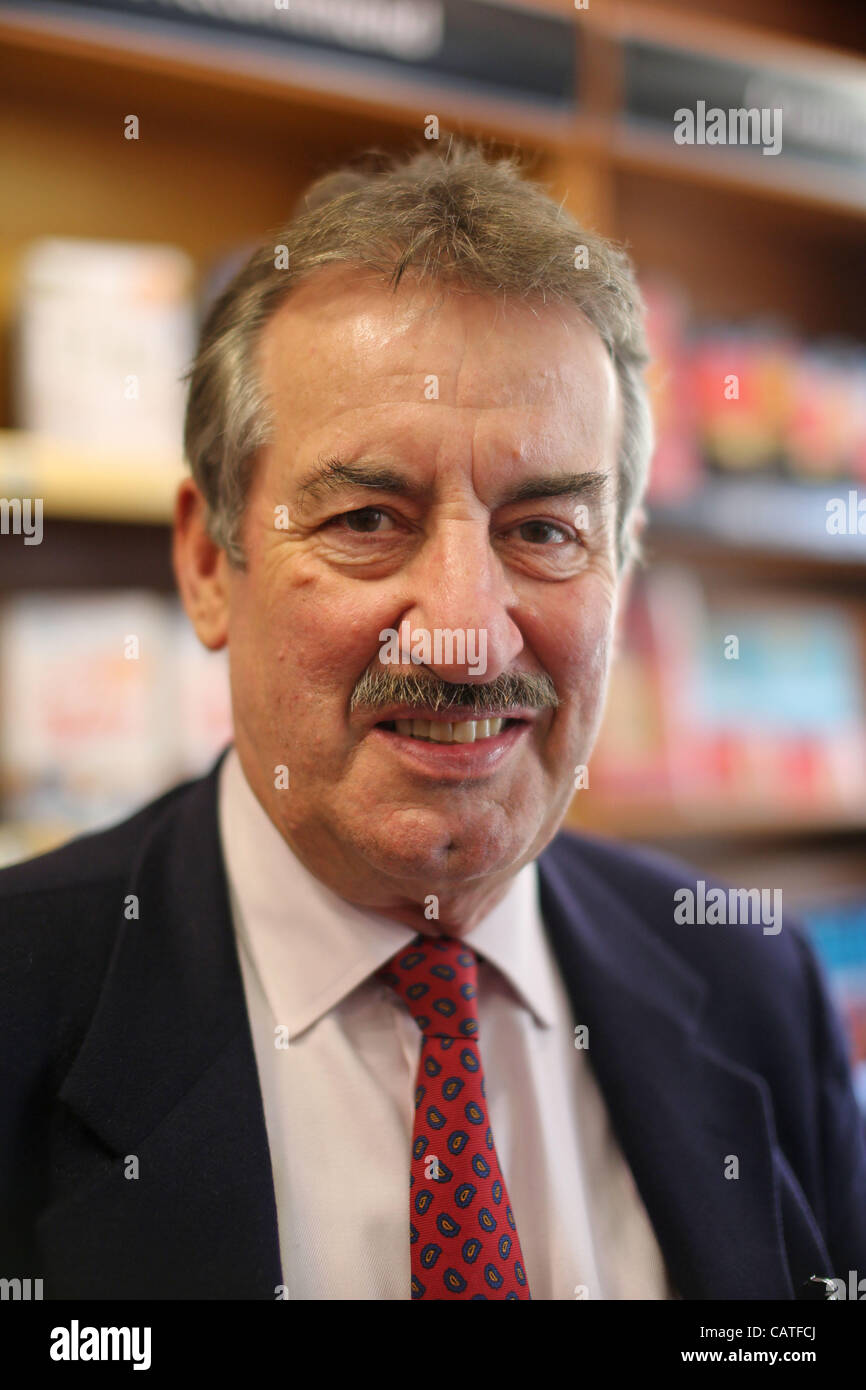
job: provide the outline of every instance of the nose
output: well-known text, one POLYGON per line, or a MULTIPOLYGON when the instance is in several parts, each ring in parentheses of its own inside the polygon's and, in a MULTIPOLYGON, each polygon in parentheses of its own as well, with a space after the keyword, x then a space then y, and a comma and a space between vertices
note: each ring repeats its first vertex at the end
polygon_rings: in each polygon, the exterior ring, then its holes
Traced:
POLYGON ((522 635, 512 616, 518 600, 505 567, 493 548, 487 525, 482 520, 454 519, 443 521, 415 559, 413 579, 417 600, 401 619, 409 621, 411 633, 425 635, 428 644, 423 661, 440 678, 451 683, 488 682, 509 669, 524 646, 522 635))

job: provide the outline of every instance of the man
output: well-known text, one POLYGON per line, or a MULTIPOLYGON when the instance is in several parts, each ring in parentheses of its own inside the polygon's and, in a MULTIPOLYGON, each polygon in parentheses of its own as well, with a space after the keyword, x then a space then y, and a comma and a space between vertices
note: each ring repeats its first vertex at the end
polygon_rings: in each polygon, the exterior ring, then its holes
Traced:
POLYGON ((44 1278, 46 1297, 381 1299, 795 1298, 808 1282, 866 1266, 866 1155, 839 1028, 813 957, 797 930, 678 925, 674 907, 689 874, 674 862, 557 831, 595 737, 651 452, 640 301, 625 256, 577 224, 509 163, 462 145, 320 180, 299 216, 250 260, 210 312, 192 373, 185 442, 193 473, 177 494, 173 559, 184 606, 203 644, 229 650, 235 742, 204 778, 174 789, 122 824, 0 874, 3 951, 3 1273, 44 1278))

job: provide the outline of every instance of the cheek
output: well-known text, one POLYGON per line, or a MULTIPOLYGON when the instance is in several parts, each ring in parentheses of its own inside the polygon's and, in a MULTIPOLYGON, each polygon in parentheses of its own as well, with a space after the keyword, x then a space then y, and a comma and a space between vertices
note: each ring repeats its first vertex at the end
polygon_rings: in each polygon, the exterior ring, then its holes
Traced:
POLYGON ((285 603, 273 616, 273 627, 291 669, 293 682, 333 702, 338 699, 342 708, 358 679, 377 658, 380 648, 379 631, 391 623, 394 616, 393 607, 375 603, 372 594, 359 587, 357 593, 325 594, 312 584, 293 594, 286 595, 285 603))
POLYGON ((295 725, 304 725, 312 738, 346 723, 350 693, 365 670, 376 662, 381 644, 378 632, 392 625, 399 609, 372 585, 336 586, 327 579, 305 573, 300 565, 283 569, 273 565, 246 588, 231 616, 237 637, 236 658, 243 663, 238 679, 248 687, 250 672, 257 672, 253 699, 282 725, 288 710, 295 725))
POLYGON ((615 589, 605 581, 583 582, 578 592, 552 595, 551 603, 539 617, 536 654, 554 682, 562 705, 583 707, 602 698, 612 647, 615 617, 615 589))

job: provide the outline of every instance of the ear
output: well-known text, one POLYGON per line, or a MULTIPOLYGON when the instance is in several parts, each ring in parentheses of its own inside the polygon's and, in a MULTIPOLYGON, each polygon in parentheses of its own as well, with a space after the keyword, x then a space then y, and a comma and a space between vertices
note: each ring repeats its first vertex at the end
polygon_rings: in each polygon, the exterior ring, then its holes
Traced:
POLYGON ((205 526, 206 508, 205 499, 192 478, 185 478, 179 486, 175 502, 172 559, 177 584, 185 610, 201 642, 210 650, 217 650, 225 646, 228 634, 228 561, 224 550, 211 539, 205 526))

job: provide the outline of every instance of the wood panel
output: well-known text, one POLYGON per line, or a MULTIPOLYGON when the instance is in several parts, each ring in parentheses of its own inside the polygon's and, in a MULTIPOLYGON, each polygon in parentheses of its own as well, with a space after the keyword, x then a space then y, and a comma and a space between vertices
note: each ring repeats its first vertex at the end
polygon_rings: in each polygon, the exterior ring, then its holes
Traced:
MULTIPOLYGON (((630 8, 636 11, 668 12, 680 23, 684 17, 729 22, 747 27, 757 26, 776 34, 866 54, 866 25, 861 0, 786 0, 698 0, 666 0, 662 7, 650 0, 630 0, 630 8)), ((621 8, 614 4, 601 6, 606 10, 621 8)))
POLYGON ((774 204, 754 195, 725 188, 703 188, 683 181, 636 171, 620 171, 616 177, 616 236, 629 242, 639 269, 667 273, 685 286, 699 312, 727 319, 777 313, 808 334, 846 332, 862 338, 866 332, 866 265, 862 254, 863 220, 799 209, 795 214, 785 203, 774 204))

